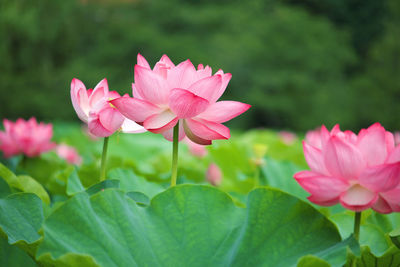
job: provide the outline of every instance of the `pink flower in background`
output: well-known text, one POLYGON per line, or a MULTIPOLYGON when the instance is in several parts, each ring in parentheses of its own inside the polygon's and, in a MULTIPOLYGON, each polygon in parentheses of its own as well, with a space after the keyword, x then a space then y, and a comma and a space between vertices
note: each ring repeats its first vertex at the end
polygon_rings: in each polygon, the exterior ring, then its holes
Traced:
POLYGON ((23 154, 29 157, 35 157, 54 148, 56 144, 51 142, 53 131, 51 124, 37 123, 36 119, 33 117, 27 121, 20 118, 14 123, 5 119, 3 122, 5 131, 0 131, 0 148, 6 158, 19 154, 23 154))
POLYGON ((65 159, 68 163, 72 164, 79 165, 82 163, 82 159, 75 148, 71 146, 69 146, 65 144, 59 144, 61 145, 57 145, 56 150, 57 155, 61 158, 65 159))
MULTIPOLYGON (((95 136, 100 137, 106 137, 112 135, 115 131, 119 130, 124 123, 125 119, 117 109, 109 103, 109 100, 121 97, 116 91, 109 91, 108 84, 106 79, 101 80, 94 89, 86 89, 85 85, 78 79, 74 78, 71 83, 71 98, 73 106, 79 118, 88 125, 89 132, 95 136)), ((133 122, 130 122, 128 131, 132 133, 142 132, 145 131, 142 127, 133 122)))
POLYGON ((296 134, 293 133, 288 131, 280 131, 278 134, 283 143, 287 144, 285 145, 290 145, 294 143, 295 142, 297 138, 296 134))
POLYGON ((209 145, 213 140, 230 138, 230 130, 223 123, 241 114, 250 108, 250 105, 234 101, 217 101, 225 90, 232 76, 220 70, 213 75, 210 67, 201 65, 196 69, 188 59, 176 66, 165 54, 152 70, 146 59, 139 54, 135 71, 135 82, 132 86, 133 98, 123 97, 112 100, 111 103, 126 117, 143 125, 145 129, 154 133, 161 133, 168 140, 172 141, 173 133, 173 127, 180 121, 179 141, 186 136, 194 142, 203 145, 209 145))
POLYGON ((400 211, 400 146, 395 148, 393 135, 385 130, 380 124, 376 123, 368 128, 360 131, 358 135, 350 131, 342 132, 337 124, 330 132, 324 126, 320 129, 320 142, 303 142, 305 158, 311 170, 298 172, 294 177, 305 190, 312 195, 307 198, 313 203, 324 206, 330 206, 340 202, 345 208, 355 211, 360 211, 371 208, 381 213, 389 213, 395 211, 400 211))
POLYGON ((208 152, 204 145, 200 145, 191 141, 190 139, 186 138, 184 140, 185 142, 188 146, 189 151, 192 155, 197 157, 202 158, 206 156, 208 152))
POLYGON ((220 169, 216 164, 212 163, 211 163, 207 171, 206 176, 208 182, 213 185, 216 186, 220 185, 222 181, 222 173, 220 169))

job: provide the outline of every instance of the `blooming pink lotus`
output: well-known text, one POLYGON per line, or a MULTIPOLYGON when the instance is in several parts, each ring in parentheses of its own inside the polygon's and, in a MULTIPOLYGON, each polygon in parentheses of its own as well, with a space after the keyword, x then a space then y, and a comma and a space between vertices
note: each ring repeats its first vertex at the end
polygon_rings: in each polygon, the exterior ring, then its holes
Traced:
POLYGON ((376 123, 368 128, 360 131, 358 135, 350 131, 342 132, 337 124, 330 132, 322 125, 319 137, 314 136, 313 145, 303 141, 305 158, 311 170, 298 172, 294 177, 305 190, 312 195, 307 198, 313 203, 324 206, 330 206, 340 202, 345 208, 355 211, 360 211, 371 208, 381 213, 389 213, 395 211, 400 211, 400 146, 395 148, 393 135, 385 130, 380 124, 376 123))
POLYGON ((208 182, 213 185, 216 186, 220 185, 222 181, 222 173, 220 169, 216 164, 212 163, 208 166, 210 167, 207 169, 206 177, 208 182))
POLYGON ((173 135, 173 127, 180 121, 179 141, 186 136, 194 142, 203 145, 209 145, 214 139, 230 139, 230 130, 223 123, 239 115, 249 109, 250 105, 234 101, 217 101, 225 90, 231 78, 231 74, 219 70, 213 75, 210 67, 201 65, 196 69, 188 59, 176 66, 165 54, 152 70, 147 61, 139 53, 134 72, 136 82, 132 86, 133 98, 124 97, 112 100, 111 103, 126 117, 143 125, 145 129, 154 133, 161 133, 168 140, 172 141, 173 135))
POLYGON ((58 144, 56 148, 56 152, 59 157, 66 160, 68 163, 72 164, 79 165, 82 163, 82 159, 75 148, 67 145, 65 144, 58 144))
POLYGON ((5 131, 0 131, 0 148, 6 158, 19 154, 23 154, 29 157, 35 157, 54 148, 56 144, 51 142, 53 131, 51 124, 37 123, 36 119, 33 117, 27 121, 20 118, 14 123, 5 119, 3 122, 5 131))
POLYGON ((109 91, 108 83, 106 79, 101 80, 94 89, 86 89, 85 85, 78 79, 74 78, 71 83, 71 98, 73 106, 79 118, 84 122, 88 124, 89 132, 98 137, 106 137, 111 135, 118 130, 124 125, 122 131, 133 133, 144 132, 145 130, 139 125, 131 121, 127 121, 117 109, 109 103, 109 100, 121 97, 116 91, 109 91))

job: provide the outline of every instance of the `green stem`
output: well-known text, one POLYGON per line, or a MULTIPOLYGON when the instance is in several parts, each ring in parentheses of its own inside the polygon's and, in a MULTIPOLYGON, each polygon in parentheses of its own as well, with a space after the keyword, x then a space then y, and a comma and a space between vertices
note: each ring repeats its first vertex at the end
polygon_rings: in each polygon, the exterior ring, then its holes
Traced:
POLYGON ((106 176, 106 165, 107 153, 109 137, 105 137, 104 139, 102 155, 101 162, 100 177, 100 181, 101 181, 105 180, 106 176))
POLYGON ((355 212, 354 230, 354 236, 357 241, 359 241, 360 229, 361 216, 361 212, 355 212))
POLYGON ((179 120, 178 122, 174 128, 173 131, 173 145, 172 160, 172 164, 171 183, 171 187, 175 186, 176 185, 177 177, 178 157, 178 148, 179 140, 178 142, 179 136, 179 120))

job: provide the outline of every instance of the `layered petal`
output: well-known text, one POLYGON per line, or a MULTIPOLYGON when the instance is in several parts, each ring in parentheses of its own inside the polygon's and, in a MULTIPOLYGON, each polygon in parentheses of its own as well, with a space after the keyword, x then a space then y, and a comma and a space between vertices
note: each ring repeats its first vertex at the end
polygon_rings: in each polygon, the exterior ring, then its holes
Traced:
POLYGON ((103 79, 98 83, 91 94, 89 98, 89 104, 92 109, 98 102, 104 98, 108 98, 109 96, 109 92, 108 83, 106 79, 103 79))
POLYGON ((306 161, 311 170, 313 171, 324 175, 328 175, 328 171, 326 169, 323 155, 320 149, 319 149, 308 144, 304 141, 303 142, 303 148, 306 161))
POLYGON ((197 73, 195 68, 191 62, 189 61, 191 60, 186 60, 168 71, 167 80, 170 87, 171 88, 181 88, 186 89, 190 87, 196 80, 196 77, 197 73))
POLYGON ((184 122, 184 126, 185 132, 189 139, 198 144, 207 145, 211 143, 210 140, 225 139, 229 139, 230 135, 229 128, 221 124, 205 121, 204 120, 200 121, 192 119, 185 119, 184 122))
POLYGON ((197 116, 197 117, 208 121, 212 121, 218 123, 223 123, 230 120, 235 117, 238 116, 248 110, 251 106, 251 105, 235 101, 219 101, 208 106, 206 110, 197 116))
MULTIPOLYGON (((174 128, 171 128, 163 132, 162 133, 162 134, 166 140, 171 141, 172 143, 173 139, 173 132, 174 128)), ((180 123, 179 126, 179 130, 178 141, 180 141, 184 139, 186 137, 183 126, 183 123, 180 123)))
POLYGON ((364 158, 360 151, 353 145, 349 143, 344 141, 336 136, 332 136, 327 143, 324 152, 324 161, 326 168, 331 175, 337 177, 343 178, 349 180, 357 180, 359 175, 363 169, 366 165, 364 158))
POLYGON ((196 82, 189 87, 188 90, 194 94, 199 96, 207 100, 211 103, 214 101, 212 100, 214 96, 221 86, 222 82, 222 79, 220 75, 215 75, 213 76, 204 78, 196 82))
POLYGON ((195 116, 207 109, 209 102, 205 99, 196 95, 189 91, 184 89, 180 89, 176 88, 171 91, 169 102, 169 105, 172 111, 180 118, 190 118, 195 116))
POLYGON ((143 122, 149 117, 153 115, 161 112, 161 109, 155 105, 152 104, 147 101, 128 97, 123 97, 109 101, 112 105, 116 107, 120 113, 129 119, 138 122, 143 122))
POLYGON ((120 112, 116 109, 111 107, 107 107, 99 112, 99 120, 103 127, 109 131, 114 132, 121 128, 122 124, 123 123, 125 119, 120 112))
POLYGON ((140 54, 138 54, 137 57, 137 65, 141 66, 148 69, 152 69, 151 68, 149 64, 145 58, 140 54))
POLYGON ((152 70, 136 65, 135 68, 135 86, 139 95, 143 97, 143 99, 148 101, 153 104, 167 104, 169 95, 169 88, 167 82, 163 78, 163 77, 153 72, 152 70))
POLYGON ((370 166, 379 165, 385 162, 387 155, 388 155, 386 139, 386 132, 384 128, 378 123, 376 123, 368 128, 361 130, 358 136, 357 146, 364 156, 369 167, 370 166))
POLYGON ((151 116, 144 121, 143 125, 145 129, 154 133, 161 133, 169 129, 174 127, 178 121, 178 119, 174 113, 169 110, 166 110, 162 112, 151 116))
POLYGON ((379 192, 384 192, 392 189, 398 185, 400 181, 400 162, 396 163, 390 164, 382 164, 382 165, 365 168, 361 173, 359 179, 360 184, 372 191, 379 192))
POLYGON ((340 199, 341 204, 346 208, 355 211, 359 212, 369 208, 373 206, 377 200, 378 198, 378 194, 369 190, 361 185, 355 184, 346 191, 341 194, 340 199))
POLYGON ((90 109, 89 100, 85 85, 79 80, 75 78, 71 80, 71 88, 70 92, 71 96, 71 100, 74 108, 78 116, 82 121, 86 122, 88 121, 89 111, 90 109))
POLYGON ((227 86, 232 76, 230 73, 226 73, 224 74, 222 70, 220 70, 214 75, 220 75, 221 77, 221 86, 217 89, 209 100, 212 103, 217 101, 222 95, 226 89, 227 86))
POLYGON ((311 194, 311 201, 317 204, 327 205, 323 203, 332 203, 332 201, 337 203, 339 196, 350 186, 345 181, 331 177, 328 177, 315 172, 309 171, 303 171, 298 173, 293 176, 299 184, 309 193, 311 194))
POLYGON ((88 126, 89 132, 94 135, 98 137, 106 137, 110 136, 115 132, 110 131, 103 126, 98 118, 99 117, 90 116, 88 126))
POLYGON ((380 213, 387 214, 392 212, 392 209, 388 202, 383 198, 379 196, 378 197, 378 198, 374 205, 371 208, 380 213))

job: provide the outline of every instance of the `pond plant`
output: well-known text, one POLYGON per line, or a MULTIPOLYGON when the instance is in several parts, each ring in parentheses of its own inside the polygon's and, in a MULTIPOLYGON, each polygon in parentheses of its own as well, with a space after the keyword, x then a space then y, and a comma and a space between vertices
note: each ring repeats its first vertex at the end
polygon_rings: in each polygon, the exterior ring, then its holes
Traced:
POLYGON ((0 131, 0 149, 3 154, 0 165, 0 266, 264 266, 400 266, 400 188, 400 146, 395 145, 394 136, 377 123, 359 132, 341 131, 337 124, 330 132, 325 126, 307 133, 301 151, 300 136, 293 133, 257 130, 231 134, 230 129, 223 124, 247 111, 251 105, 235 101, 219 101, 233 75, 219 70, 213 74, 211 67, 200 64, 196 69, 189 59, 176 65, 165 55, 152 68, 145 58, 139 54, 134 69, 132 96, 110 91, 106 78, 99 82, 94 89, 86 89, 84 83, 74 77, 70 89, 73 108, 92 136, 103 138, 103 145, 86 137, 78 126, 55 124, 54 142, 52 124, 37 123, 35 118, 13 122, 4 119, 4 131, 0 131), (178 171, 178 145, 181 141, 180 163, 178 171), (110 138, 114 144, 108 147, 110 138))

